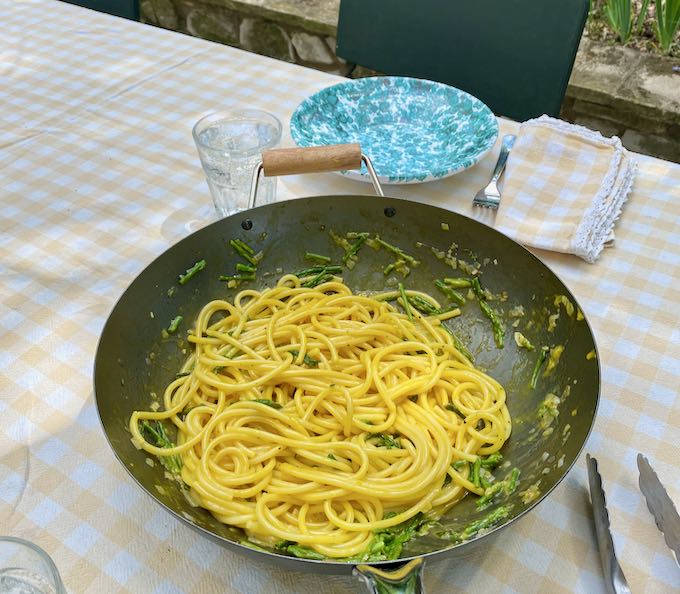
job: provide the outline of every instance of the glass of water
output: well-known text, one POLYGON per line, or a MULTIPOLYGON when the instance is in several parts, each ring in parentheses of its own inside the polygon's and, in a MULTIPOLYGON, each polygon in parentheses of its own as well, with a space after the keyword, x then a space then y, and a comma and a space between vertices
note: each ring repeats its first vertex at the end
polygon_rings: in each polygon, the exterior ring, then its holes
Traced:
MULTIPOLYGON (((278 145, 281 137, 281 123, 275 116, 265 111, 254 109, 240 109, 238 110, 217 112, 204 117, 196 123, 193 129, 193 135, 207 181, 217 212, 222 216, 227 216, 248 208, 248 201, 254 170, 261 158, 261 153, 278 145)), ((276 187, 276 177, 262 178, 258 186, 256 201, 258 205, 274 202, 276 187)))
POLYGON ((0 591, 4 594, 67 594, 55 564, 46 552, 36 545, 20 538, 0 536, 0 591))

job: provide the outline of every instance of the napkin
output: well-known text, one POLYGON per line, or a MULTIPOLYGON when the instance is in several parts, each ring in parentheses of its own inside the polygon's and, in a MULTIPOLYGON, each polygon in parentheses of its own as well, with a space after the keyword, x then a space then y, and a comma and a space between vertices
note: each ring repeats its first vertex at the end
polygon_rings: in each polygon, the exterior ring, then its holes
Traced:
POLYGON ((543 249, 574 254, 591 263, 598 258, 605 244, 611 245, 614 238, 613 229, 633 184, 636 171, 636 164, 617 137, 606 138, 598 132, 545 116, 523 122, 507 163, 501 203, 496 215, 495 228, 524 244, 543 249))

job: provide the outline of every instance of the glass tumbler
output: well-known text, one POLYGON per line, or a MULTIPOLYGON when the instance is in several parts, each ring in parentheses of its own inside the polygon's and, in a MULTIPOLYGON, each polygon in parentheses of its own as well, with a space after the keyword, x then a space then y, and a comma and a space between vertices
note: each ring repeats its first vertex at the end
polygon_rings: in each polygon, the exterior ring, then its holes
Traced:
MULTIPOLYGON (((221 111, 205 116, 196 123, 193 129, 193 136, 215 207, 219 215, 228 216, 247 208, 254 170, 260 160, 262 152, 277 146, 281 138, 281 123, 273 114, 257 109, 240 109, 229 111, 221 111)), ((276 189, 276 177, 262 179, 258 186, 256 201, 258 205, 274 202, 276 189)))
POLYGON ((4 594, 67 594, 55 564, 46 552, 36 545, 28 541, 16 537, 0 536, 0 592, 4 594))

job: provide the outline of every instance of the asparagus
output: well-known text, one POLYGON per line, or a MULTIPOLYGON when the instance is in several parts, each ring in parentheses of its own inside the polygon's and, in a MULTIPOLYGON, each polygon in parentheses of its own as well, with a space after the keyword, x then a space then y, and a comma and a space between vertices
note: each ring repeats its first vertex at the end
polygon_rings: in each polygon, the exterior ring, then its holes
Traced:
POLYGON ((460 539, 464 541, 469 539, 480 531, 491 527, 500 521, 506 519, 510 512, 510 506, 501 506, 484 517, 469 524, 460 535, 460 539))
POLYGON ((384 447, 388 449, 402 449, 401 445, 392 435, 381 433, 377 433, 371 435, 368 439, 376 439, 379 447, 380 446, 384 447))
MULTIPOLYGON (((313 358, 306 354, 305 354, 303 358, 303 363, 309 367, 317 367, 321 361, 313 358)), ((300 351, 292 350, 288 352, 290 352, 293 356, 294 361, 298 356, 300 351)))
POLYGON ((453 301, 459 305, 463 305, 465 302, 465 298, 459 293, 449 286, 440 280, 438 279, 434 281, 435 286, 442 291, 447 298, 453 301))
POLYGON ((403 260, 411 266, 414 267, 418 266, 419 262, 416 259, 409 255, 399 248, 385 241, 378 236, 373 239, 377 244, 383 247, 397 256, 398 258, 403 260))
POLYGON ((305 278, 311 276, 317 275, 322 272, 325 272, 329 274, 337 274, 342 272, 342 267, 335 265, 323 266, 325 265, 320 265, 301 270, 294 273, 293 274, 299 278, 305 278))
POLYGON ((207 260, 203 259, 198 261, 183 274, 179 274, 179 279, 178 281, 180 285, 184 285, 200 271, 206 267, 206 261, 207 260))
POLYGON ((413 321, 413 317, 407 296, 406 295, 405 289, 402 283, 398 283, 398 287, 401 297, 402 305, 410 321, 413 321))
POLYGON ((179 315, 174 318, 171 321, 167 329, 168 334, 173 334, 177 331, 180 324, 183 320, 183 316, 179 315))
POLYGON ((328 264, 331 262, 331 258, 314 252, 306 252, 304 256, 305 260, 316 262, 322 264, 328 264))
POLYGON ((536 389, 537 382, 541 369, 545 362, 547 358, 549 350, 549 347, 543 346, 540 351, 531 376, 530 385, 532 389, 536 389))
POLYGON ((229 241, 230 245, 236 252, 253 266, 257 266, 258 263, 261 258, 260 255, 255 253, 254 249, 247 244, 243 241, 239 239, 233 239, 229 241))
POLYGON ((472 284, 469 278, 444 278, 443 280, 446 285, 455 289, 470 288, 472 284))
POLYGON ((407 298, 411 306, 412 306, 419 311, 428 315, 439 315, 443 311, 435 307, 429 302, 417 295, 407 296, 407 298))
POLYGON ((505 331, 496 311, 489 305, 483 292, 478 278, 474 276, 471 280, 472 289, 476 296, 481 310, 484 314, 491 322, 493 330, 495 343, 498 348, 503 348, 504 344, 504 337, 505 331))
POLYGON ((455 346, 457 350, 461 352, 469 361, 473 361, 472 355, 470 351, 466 347, 460 339, 447 325, 442 323, 441 327, 448 333, 450 334, 453 340, 455 346))
POLYGON ((359 250, 369 237, 369 233, 360 233, 356 235, 356 240, 345 253, 342 258, 342 261, 346 264, 351 259, 355 258, 359 250))
POLYGON ((477 487, 481 487, 480 479, 481 457, 477 457, 477 458, 472 465, 472 470, 470 475, 470 479, 473 484, 477 487))
POLYGON ((499 493, 503 492, 506 496, 511 494, 516 490, 520 473, 519 468, 513 468, 508 478, 502 481, 498 481, 485 490, 484 495, 477 500, 476 504, 479 509, 482 509, 488 506, 499 493))
POLYGON ((220 275, 219 278, 220 281, 250 281, 255 280, 255 273, 245 273, 247 274, 227 275, 220 275))
POLYGON ((253 402, 257 402, 257 403, 265 405, 271 408, 277 409, 281 409, 282 405, 272 400, 266 399, 254 399, 253 402))
MULTIPOLYGON (((153 445, 157 447, 167 449, 175 447, 175 445, 169 438, 164 426, 161 422, 157 421, 153 424, 145 420, 140 422, 141 431, 147 433, 153 441, 153 445)), ((172 455, 170 456, 158 456, 160 461, 167 470, 175 474, 180 474, 182 463, 179 455, 172 455)))

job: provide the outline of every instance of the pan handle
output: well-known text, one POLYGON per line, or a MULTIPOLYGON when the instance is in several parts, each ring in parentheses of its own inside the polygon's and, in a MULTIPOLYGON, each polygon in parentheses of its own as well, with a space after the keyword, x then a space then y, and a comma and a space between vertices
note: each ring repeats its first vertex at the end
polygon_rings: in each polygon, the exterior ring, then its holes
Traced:
POLYGON ((370 589, 371 594, 424 594, 424 590, 422 582, 422 571, 424 564, 423 558, 416 558, 394 570, 388 571, 367 565, 357 565, 353 571, 354 575, 361 578, 370 589))
POLYGON ((248 204, 249 209, 255 207, 257 190, 261 173, 268 177, 296 174, 326 172, 360 168, 362 163, 366 166, 371 181, 378 196, 385 196, 370 159, 361 152, 360 144, 341 144, 334 145, 300 148, 274 149, 262 153, 262 161, 255 167, 248 204))

